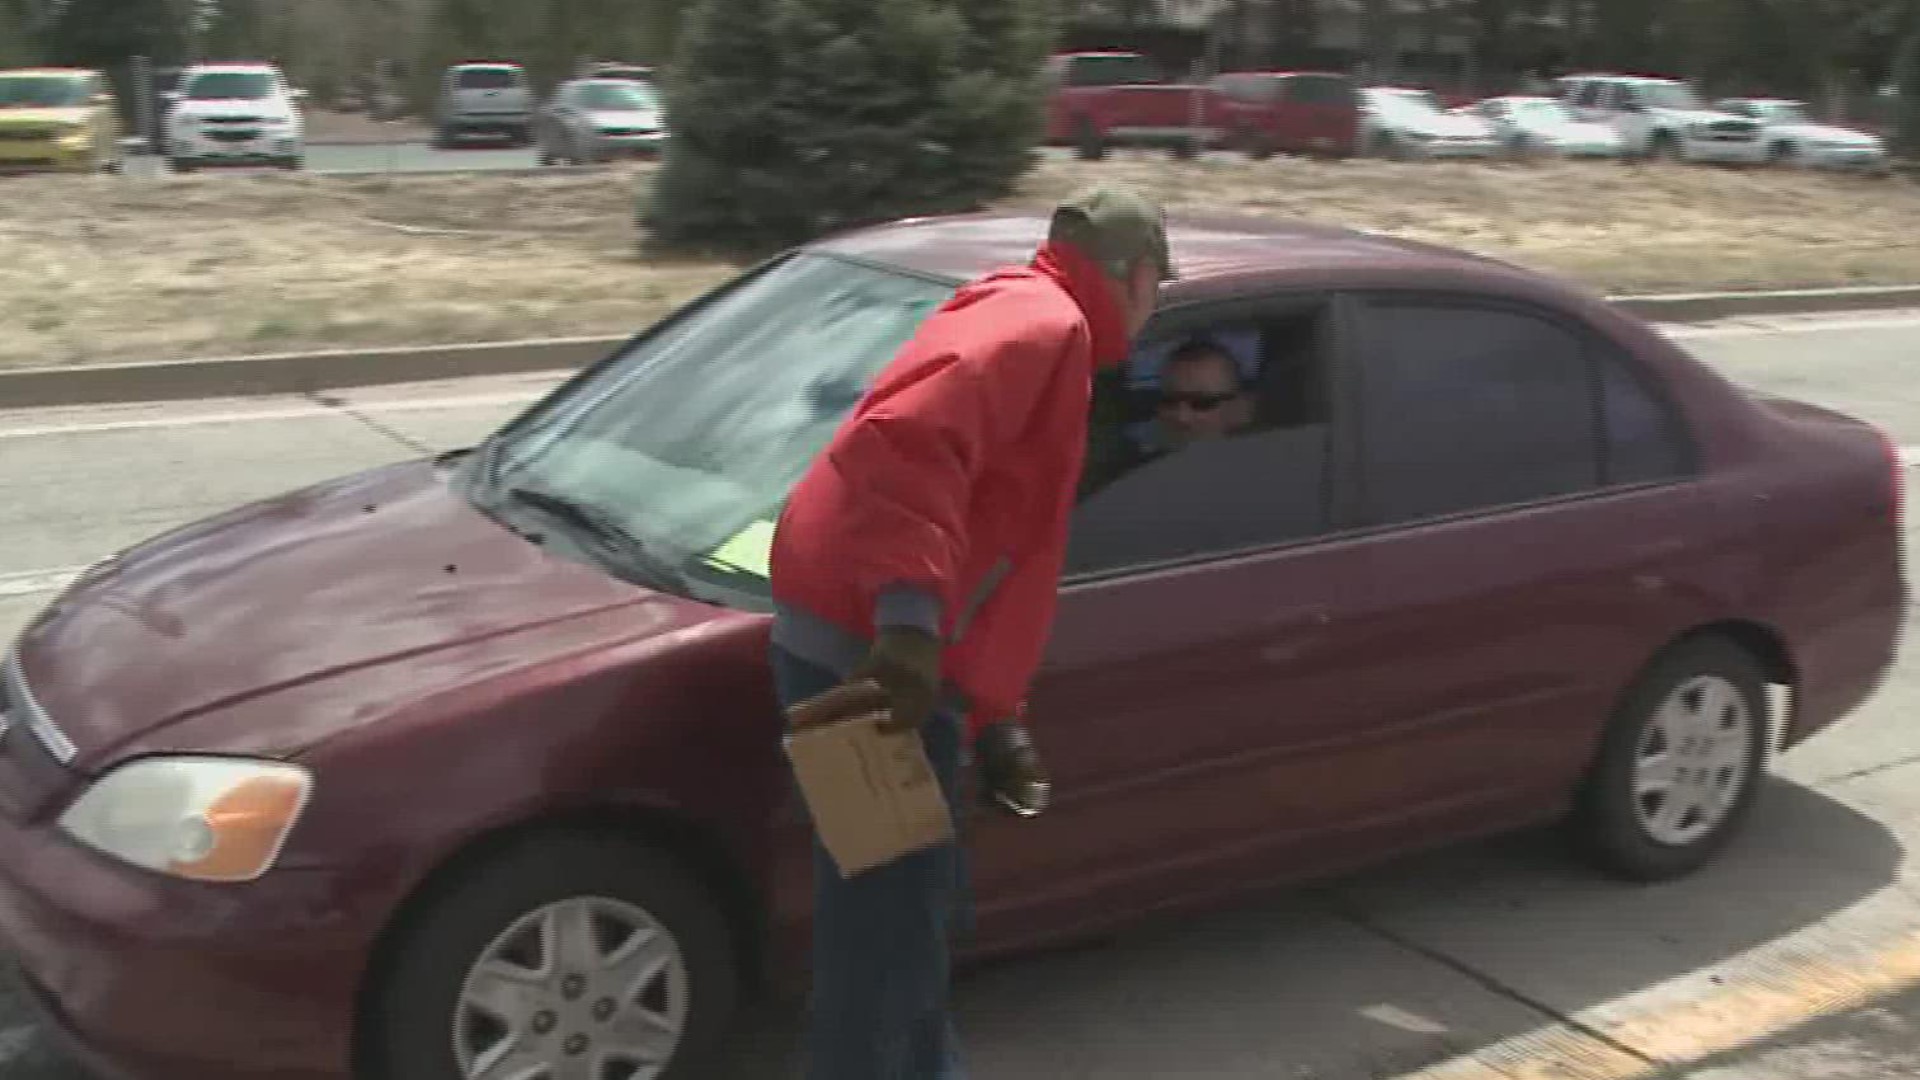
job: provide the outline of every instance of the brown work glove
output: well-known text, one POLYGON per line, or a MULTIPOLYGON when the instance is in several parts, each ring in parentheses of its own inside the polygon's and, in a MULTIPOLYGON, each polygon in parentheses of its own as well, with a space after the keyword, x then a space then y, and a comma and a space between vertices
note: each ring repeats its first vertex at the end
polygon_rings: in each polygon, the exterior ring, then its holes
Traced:
POLYGON ((883 691, 892 719, 882 726, 895 732, 918 731, 934 712, 940 692, 942 643, 937 637, 913 626, 880 627, 868 656, 849 676, 848 683, 871 681, 883 691))
POLYGON ((1017 720, 1006 720, 987 725, 975 739, 974 749, 983 800, 993 807, 1020 817, 1033 817, 1045 811, 1050 804, 1051 780, 1024 724, 1017 720))

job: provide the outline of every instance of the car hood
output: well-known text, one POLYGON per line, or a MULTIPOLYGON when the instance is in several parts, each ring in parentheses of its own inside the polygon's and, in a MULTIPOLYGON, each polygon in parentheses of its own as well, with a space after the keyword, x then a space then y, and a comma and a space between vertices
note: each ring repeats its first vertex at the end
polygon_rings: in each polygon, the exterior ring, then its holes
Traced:
POLYGON ((1783 135, 1794 138, 1833 145, 1850 146, 1866 146, 1877 145, 1878 141, 1873 135, 1834 126, 1814 124, 1795 124, 1791 125, 1777 125, 1767 128, 1770 134, 1783 135))
POLYGON ((20 638, 21 671, 48 715, 78 749, 78 766, 102 763, 136 740, 142 753, 160 749, 281 755, 297 752, 406 700, 553 655, 663 633, 712 619, 719 609, 642 589, 588 566, 551 555, 474 510, 430 463, 416 463, 375 470, 251 505, 137 546, 82 575, 20 638))
POLYGON ((1409 131, 1444 137, 1488 137, 1491 131, 1488 125, 1477 119, 1463 116, 1440 113, 1427 116, 1408 114, 1386 117, 1388 124, 1409 131))
POLYGON ((23 127, 38 127, 51 124, 82 123, 91 120, 91 111, 85 108, 0 108, 0 128, 23 127))
POLYGON ((293 112, 285 103, 272 100, 215 99, 208 100, 183 101, 174 108, 177 116, 204 119, 258 118, 273 120, 291 120, 293 112))
POLYGON ((1687 124, 1714 124, 1732 121, 1744 125, 1755 127, 1762 126, 1756 120, 1731 113, 1714 110, 1689 110, 1656 108, 1651 111, 1671 120, 1687 124))
POLYGON ((1537 122, 1529 128, 1560 141, 1594 143, 1611 143, 1619 141, 1619 135, 1611 126, 1601 123, 1585 121, 1565 122, 1537 122))
POLYGON ((598 128, 626 128, 651 129, 661 127, 661 119, 658 112, 651 110, 595 110, 590 115, 591 122, 598 128))

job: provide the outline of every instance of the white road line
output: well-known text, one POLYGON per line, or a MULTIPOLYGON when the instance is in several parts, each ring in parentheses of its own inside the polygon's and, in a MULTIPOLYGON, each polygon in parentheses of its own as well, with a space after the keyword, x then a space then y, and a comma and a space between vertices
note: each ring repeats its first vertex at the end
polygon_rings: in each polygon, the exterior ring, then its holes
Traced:
POLYGON ((1889 330, 1912 330, 1920 328, 1920 317, 1893 316, 1877 318, 1867 317, 1836 319, 1791 319, 1775 322, 1759 322, 1724 325, 1695 326, 1680 324, 1654 324, 1668 337, 1679 340, 1835 332, 1884 329, 1889 330))
POLYGON ((0 598, 30 595, 38 593, 56 591, 66 586, 83 571, 83 567, 64 568, 8 573, 0 573, 0 598))
POLYGON ((364 414, 381 414, 456 410, 531 403, 547 391, 541 390, 394 401, 347 402, 341 407, 315 404, 260 410, 83 423, 54 424, 10 428, 0 427, 0 440, 138 430, 194 427, 283 420, 334 417, 346 418, 346 410, 364 414))
MULTIPOLYGON (((85 567, 60 568, 14 572, 0 572, 0 598, 15 597, 55 591, 63 588, 84 571, 85 567)), ((1901 463, 1908 468, 1920 466, 1920 445, 1904 445, 1898 450, 1901 463)))

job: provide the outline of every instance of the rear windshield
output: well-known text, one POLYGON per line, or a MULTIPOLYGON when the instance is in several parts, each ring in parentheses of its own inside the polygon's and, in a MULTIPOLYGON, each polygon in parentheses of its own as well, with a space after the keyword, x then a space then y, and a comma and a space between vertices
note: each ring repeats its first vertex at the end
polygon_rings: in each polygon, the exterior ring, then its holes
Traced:
POLYGON ((1076 86, 1104 86, 1153 84, 1163 82, 1165 77, 1156 63, 1142 55, 1119 54, 1082 56, 1073 59, 1068 69, 1068 84, 1076 86))
POLYGON ((612 111, 644 111, 657 108, 658 100, 650 84, 611 81, 584 85, 578 93, 581 106, 590 109, 612 111))
POLYGON ((273 95, 274 81, 271 75, 264 72, 210 72, 195 77, 186 89, 186 97, 195 100, 263 100, 273 95))
POLYGON ((1354 87, 1350 79, 1335 75, 1298 75, 1289 80, 1289 99, 1295 103, 1309 105, 1352 105, 1355 101, 1354 87))
POLYGON ((499 67, 461 69, 457 76, 456 85, 462 89, 496 89, 513 88, 519 85, 519 73, 518 69, 499 67))

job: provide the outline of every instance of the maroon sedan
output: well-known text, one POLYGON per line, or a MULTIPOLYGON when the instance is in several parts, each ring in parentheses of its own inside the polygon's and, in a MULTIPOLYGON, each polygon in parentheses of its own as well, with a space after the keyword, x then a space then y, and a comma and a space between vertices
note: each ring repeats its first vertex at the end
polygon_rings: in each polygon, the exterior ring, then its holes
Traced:
MULTIPOLYGON (((0 929, 34 996, 83 1056, 137 1077, 592 1078, 706 1075, 738 996, 768 973, 802 976, 809 897, 806 823, 786 776, 766 665, 768 534, 783 497, 876 371, 963 277, 1027 254, 1044 229, 1034 216, 985 216, 901 223, 826 241, 768 262, 636 338, 469 451, 371 471, 239 509, 149 542, 95 567, 29 626, 6 665, 0 764, 0 929)), ((1505 265, 1445 250, 1328 229, 1189 220, 1172 233, 1182 273, 1125 372, 1096 388, 1090 467, 1050 655, 1030 700, 1036 735, 1056 771, 1057 807, 1031 822, 989 814, 972 821, 980 952, 1012 950, 1476 835, 1558 821, 1604 869, 1637 880, 1698 868, 1747 816, 1772 739, 1792 746, 1860 705, 1888 669, 1904 602, 1896 456, 1877 429, 1818 407, 1750 396, 1603 301, 1505 265), (1168 419, 1215 402, 1158 399, 1155 378, 1168 351, 1198 336, 1239 364, 1247 423, 1225 436, 1160 453, 1168 419), (1769 715, 1770 684, 1791 688, 1786 715, 1769 715)))

